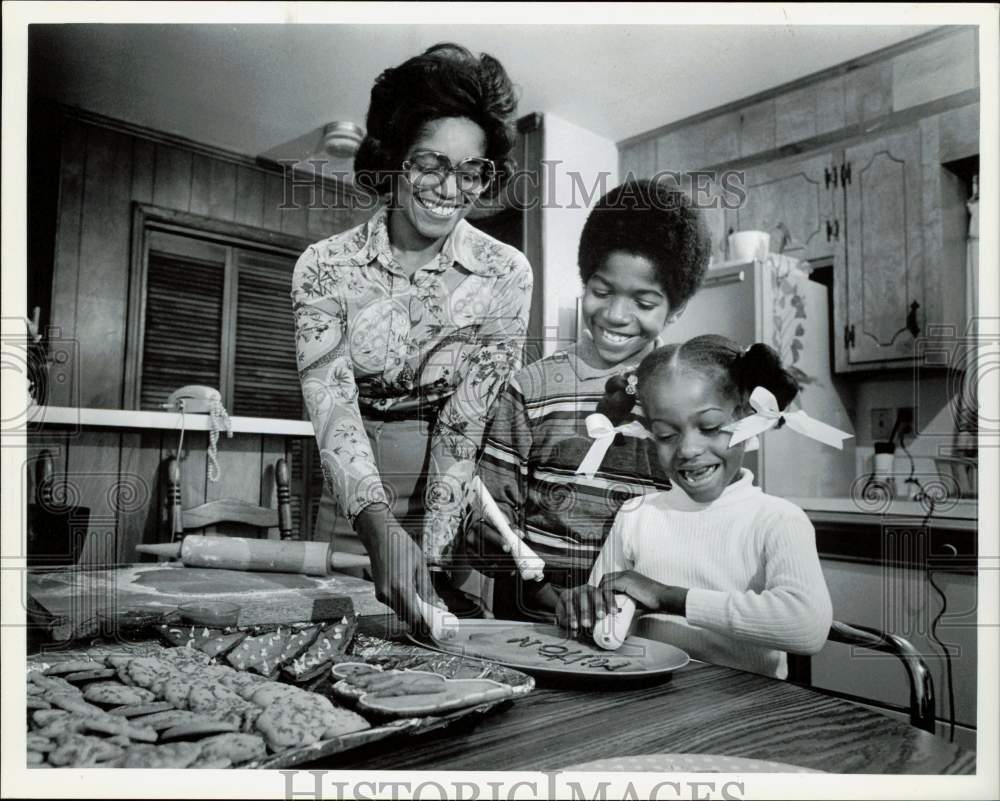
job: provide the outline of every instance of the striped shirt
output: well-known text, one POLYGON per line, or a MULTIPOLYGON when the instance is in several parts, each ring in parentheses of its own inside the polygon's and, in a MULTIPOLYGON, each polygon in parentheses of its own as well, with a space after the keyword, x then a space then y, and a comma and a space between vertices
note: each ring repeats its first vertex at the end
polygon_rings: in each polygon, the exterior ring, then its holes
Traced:
MULTIPOLYGON (((650 440, 618 436, 592 478, 575 473, 594 441, 587 434, 585 418, 595 412, 608 378, 636 367, 629 361, 604 370, 586 364, 575 345, 525 367, 513 377, 497 405, 494 418, 487 434, 477 471, 500 508, 516 528, 521 529, 530 547, 552 567, 588 571, 599 552, 617 513, 627 501, 671 486, 657 461, 650 440)), ((644 420, 638 405, 631 419, 644 420)))

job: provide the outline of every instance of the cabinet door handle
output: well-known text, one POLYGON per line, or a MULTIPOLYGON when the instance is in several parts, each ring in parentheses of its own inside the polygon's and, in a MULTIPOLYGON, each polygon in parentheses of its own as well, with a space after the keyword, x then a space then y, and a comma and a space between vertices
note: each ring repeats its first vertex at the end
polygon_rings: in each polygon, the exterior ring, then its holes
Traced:
POLYGON ((829 189, 832 183, 834 183, 836 178, 836 168, 834 167, 832 171, 829 167, 824 167, 825 184, 825 188, 829 189))
POLYGON ((851 182, 851 166, 850 162, 845 162, 840 169, 841 184, 845 187, 851 182))
POLYGON ((913 301, 909 309, 906 319, 906 329, 916 338, 919 334, 921 329, 917 322, 917 311, 920 307, 920 305, 917 301, 913 301))
POLYGON ((839 241, 839 218, 834 221, 834 227, 833 236, 835 241, 839 241))
POLYGON ((854 346, 855 340, 855 332, 853 324, 845 324, 844 329, 844 348, 848 349, 854 346))
POLYGON ((830 221, 828 219, 826 222, 826 238, 828 242, 832 241, 833 233, 833 227, 830 221))

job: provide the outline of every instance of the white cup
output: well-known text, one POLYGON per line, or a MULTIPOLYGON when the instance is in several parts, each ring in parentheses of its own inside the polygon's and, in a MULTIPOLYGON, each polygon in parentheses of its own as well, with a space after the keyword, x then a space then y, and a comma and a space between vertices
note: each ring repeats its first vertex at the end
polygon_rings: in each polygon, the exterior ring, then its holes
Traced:
POLYGON ((747 262, 756 260, 761 261, 765 260, 769 251, 770 236, 767 232, 759 231, 743 231, 730 234, 728 239, 729 245, 729 261, 747 262))

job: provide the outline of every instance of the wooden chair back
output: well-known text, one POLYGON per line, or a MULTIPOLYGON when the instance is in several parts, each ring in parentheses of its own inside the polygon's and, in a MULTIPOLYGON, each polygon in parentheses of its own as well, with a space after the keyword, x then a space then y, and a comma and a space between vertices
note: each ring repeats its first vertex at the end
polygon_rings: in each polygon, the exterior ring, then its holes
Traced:
POLYGON ((276 509, 253 504, 240 499, 226 498, 214 500, 188 509, 183 508, 181 492, 181 477, 180 468, 176 458, 170 457, 167 468, 169 517, 170 521, 171 541, 178 541, 188 529, 200 529, 220 523, 234 523, 268 529, 278 527, 281 539, 295 539, 292 524, 288 466, 284 459, 277 460, 274 470, 278 504, 276 509))

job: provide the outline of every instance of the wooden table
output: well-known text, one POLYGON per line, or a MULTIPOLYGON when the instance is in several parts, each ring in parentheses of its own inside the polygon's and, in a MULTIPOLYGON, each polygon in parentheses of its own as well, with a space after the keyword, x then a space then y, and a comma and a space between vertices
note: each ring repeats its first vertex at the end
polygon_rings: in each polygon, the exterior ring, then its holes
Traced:
MULTIPOLYGON (((665 753, 711 754, 757 758, 838 773, 914 774, 975 774, 975 753, 855 703, 817 693, 794 684, 728 668, 694 662, 664 682, 642 686, 626 683, 588 687, 541 679, 533 693, 471 727, 420 737, 389 749, 376 747, 338 755, 335 760, 306 767, 338 769, 531 771, 556 770, 579 763, 616 756, 665 753)), ((389 622, 386 616, 362 618, 360 629, 369 633, 384 636, 389 622)))
MULTIPOLYGON (((976 754, 916 728, 864 707, 785 682, 718 666, 693 663, 666 681, 642 685, 625 681, 593 687, 541 678, 532 694, 469 725, 342 754, 304 767, 329 769, 534 771, 555 770, 592 760, 618 756, 665 753, 711 754, 771 760, 836 773, 932 774, 975 774, 976 754)), ((399 628, 390 614, 364 615, 366 609, 386 609, 376 602, 370 583, 352 578, 352 596, 360 613, 359 632, 387 638, 399 628)))

